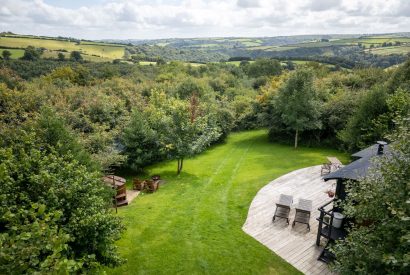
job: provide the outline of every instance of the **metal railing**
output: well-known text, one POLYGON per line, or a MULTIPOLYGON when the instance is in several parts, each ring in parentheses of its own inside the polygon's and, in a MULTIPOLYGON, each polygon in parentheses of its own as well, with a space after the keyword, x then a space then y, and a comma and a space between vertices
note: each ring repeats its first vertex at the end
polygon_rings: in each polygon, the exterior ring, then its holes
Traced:
POLYGON ((332 238, 331 237, 334 214, 333 216, 334 209, 332 205, 332 209, 328 210, 324 209, 335 201, 331 199, 331 201, 320 207, 317 209, 320 211, 320 215, 317 219, 319 223, 318 228, 318 230, 316 244, 318 247, 320 244, 320 237, 323 236, 328 239, 332 238), (327 226, 328 229, 326 234, 323 233, 323 226, 327 226), (325 217, 330 217, 327 219, 329 222, 326 221, 325 217))

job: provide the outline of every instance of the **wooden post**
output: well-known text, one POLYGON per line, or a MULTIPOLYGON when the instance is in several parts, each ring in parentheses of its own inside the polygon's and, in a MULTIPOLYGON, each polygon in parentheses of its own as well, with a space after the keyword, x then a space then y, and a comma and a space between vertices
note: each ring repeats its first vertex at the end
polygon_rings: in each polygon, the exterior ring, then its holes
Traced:
POLYGON ((319 223, 317 235, 316 245, 319 246, 320 244, 320 240, 322 228, 323 219, 324 217, 324 213, 321 208, 319 209, 320 211, 319 223))
POLYGON ((295 138, 294 148, 296 149, 298 144, 298 129, 296 129, 295 138))
POLYGON ((114 198, 116 213, 118 213, 117 198, 116 200, 117 189, 115 183, 115 179, 114 175, 112 175, 113 183, 113 187, 115 191, 114 198))

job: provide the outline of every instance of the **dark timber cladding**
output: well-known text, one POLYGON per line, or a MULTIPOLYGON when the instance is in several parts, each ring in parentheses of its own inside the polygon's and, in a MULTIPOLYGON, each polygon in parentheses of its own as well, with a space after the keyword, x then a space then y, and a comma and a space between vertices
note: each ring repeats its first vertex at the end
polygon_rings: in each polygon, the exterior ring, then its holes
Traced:
MULTIPOLYGON (((335 194, 336 200, 341 201, 345 200, 347 195, 346 190, 346 181, 358 182, 367 176, 369 168, 371 168, 373 164, 373 160, 385 154, 389 154, 389 147, 386 142, 378 141, 377 144, 373 145, 354 154, 352 156, 358 159, 334 172, 323 177, 324 181, 335 180, 337 181, 335 194)), ((318 219, 319 224, 318 227, 316 245, 320 246, 321 238, 324 237, 327 241, 325 247, 318 259, 327 263, 328 262, 334 259, 334 256, 328 248, 328 245, 335 240, 344 239, 347 234, 347 223, 343 221, 343 216, 342 218, 342 222, 339 226, 335 226, 334 224, 336 213, 340 216, 343 210, 340 206, 332 206, 330 202, 317 209, 320 211, 320 216, 318 219)))

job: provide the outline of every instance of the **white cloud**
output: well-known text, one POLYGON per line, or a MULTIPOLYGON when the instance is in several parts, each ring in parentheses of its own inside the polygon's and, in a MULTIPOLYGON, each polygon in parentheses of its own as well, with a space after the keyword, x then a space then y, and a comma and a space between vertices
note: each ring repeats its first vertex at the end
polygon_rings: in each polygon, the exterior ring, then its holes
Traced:
POLYGON ((94 39, 103 38, 138 38, 183 37, 240 36, 266 36, 320 33, 374 33, 398 31, 410 31, 410 0, 295 0, 291 1, 283 0, 159 0, 152 1, 144 0, 123 0, 83 1, 76 7, 67 8, 62 5, 51 4, 51 0, 2 0, 2 5, 0 9, 0 28, 19 33, 28 33, 46 35, 60 35, 94 39))

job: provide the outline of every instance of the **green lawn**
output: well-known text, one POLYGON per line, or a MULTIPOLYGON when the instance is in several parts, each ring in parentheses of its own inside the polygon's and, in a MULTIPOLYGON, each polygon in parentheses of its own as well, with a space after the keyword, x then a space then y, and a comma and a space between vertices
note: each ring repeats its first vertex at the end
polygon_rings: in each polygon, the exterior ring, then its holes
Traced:
POLYGON ((344 161, 348 160, 346 156, 335 151, 327 149, 301 148, 295 150, 289 146, 268 143, 266 130, 260 130, 232 134, 225 144, 215 146, 195 158, 186 160, 182 174, 176 177, 176 161, 164 162, 148 168, 148 174, 160 174, 167 183, 161 187, 156 194, 142 194, 128 206, 119 209, 119 215, 123 217, 127 230, 118 244, 123 257, 127 258, 127 263, 115 270, 107 270, 111 274, 298 274, 297 270, 252 238, 243 232, 241 228, 246 218, 249 205, 259 189, 274 179, 293 170, 323 163, 328 155, 333 155, 344 161))

